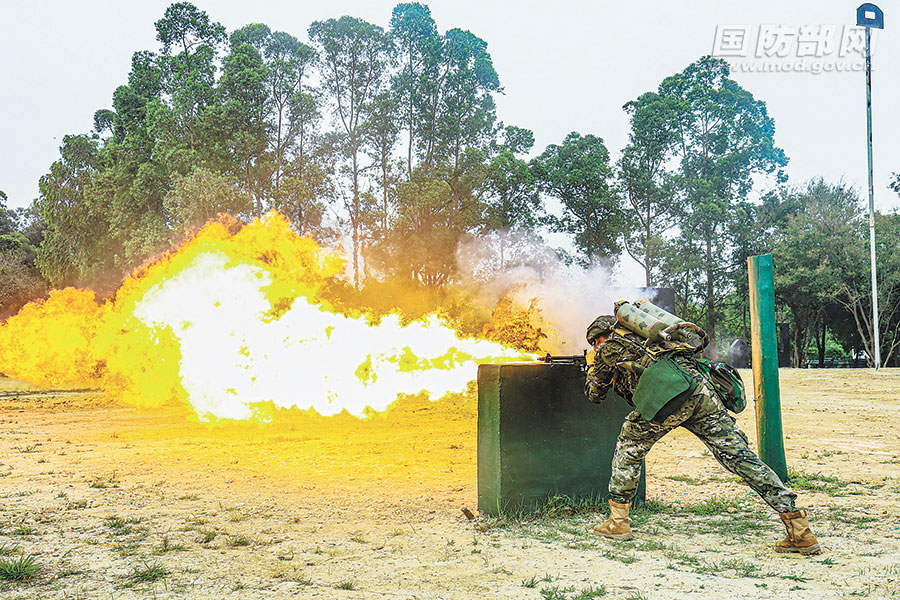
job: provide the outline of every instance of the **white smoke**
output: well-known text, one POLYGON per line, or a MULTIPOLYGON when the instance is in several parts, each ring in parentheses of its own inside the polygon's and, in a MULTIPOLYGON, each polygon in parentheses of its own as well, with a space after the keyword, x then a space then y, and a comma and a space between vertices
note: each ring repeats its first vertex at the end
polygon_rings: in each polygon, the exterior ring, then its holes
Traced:
POLYGON ((461 242, 457 250, 457 264, 464 285, 477 286, 480 291, 476 301, 491 309, 502 297, 509 296, 518 304, 527 308, 533 299, 553 331, 541 346, 542 350, 563 354, 579 354, 587 345, 585 337, 587 327, 597 315, 612 314, 614 302, 621 299, 636 300, 646 296, 646 291, 629 283, 635 280, 631 273, 618 272, 608 263, 596 262, 585 268, 576 264, 566 265, 550 246, 532 233, 502 231, 479 237, 472 237, 461 242))

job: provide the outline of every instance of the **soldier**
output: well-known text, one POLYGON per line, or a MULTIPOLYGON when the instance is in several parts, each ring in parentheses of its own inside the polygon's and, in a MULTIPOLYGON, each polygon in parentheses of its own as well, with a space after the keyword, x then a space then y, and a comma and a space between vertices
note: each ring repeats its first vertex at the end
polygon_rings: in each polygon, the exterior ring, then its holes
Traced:
MULTIPOLYGON (((787 529, 787 538, 774 544, 777 552, 798 552, 804 555, 820 553, 820 547, 809 527, 806 511, 795 508, 796 494, 784 485, 778 476, 749 449, 747 437, 739 428, 690 356, 675 353, 672 357, 696 384, 693 391, 683 399, 676 398, 675 407, 668 404, 650 421, 644 419, 638 410, 633 410, 626 418, 618 438, 612 465, 609 489, 611 515, 607 521, 593 528, 593 534, 614 539, 632 539, 629 511, 637 486, 643 460, 653 445, 667 433, 681 425, 702 440, 715 458, 729 471, 739 476, 779 514, 787 529)), ((614 316, 600 316, 587 329, 587 340, 594 347, 593 363, 588 370, 585 394, 591 402, 599 403, 605 399, 610 389, 633 405, 632 398, 642 369, 654 361, 645 350, 644 339, 618 326, 614 316), (624 365, 638 365, 628 370, 624 365)))

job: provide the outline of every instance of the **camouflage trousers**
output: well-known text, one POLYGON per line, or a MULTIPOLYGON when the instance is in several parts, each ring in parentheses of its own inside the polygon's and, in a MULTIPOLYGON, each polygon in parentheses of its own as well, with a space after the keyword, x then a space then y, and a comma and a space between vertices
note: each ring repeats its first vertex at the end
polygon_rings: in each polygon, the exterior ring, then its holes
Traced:
POLYGON ((620 433, 612 463, 612 473, 609 485, 610 499, 622 503, 630 503, 636 492, 642 461, 653 445, 666 434, 679 426, 683 426, 699 438, 723 467, 732 473, 739 476, 777 512, 794 512, 796 494, 785 485, 776 474, 749 449, 747 436, 737 427, 735 419, 729 414, 715 394, 705 385, 701 384, 680 409, 661 422, 646 421, 636 409, 627 416, 620 433))

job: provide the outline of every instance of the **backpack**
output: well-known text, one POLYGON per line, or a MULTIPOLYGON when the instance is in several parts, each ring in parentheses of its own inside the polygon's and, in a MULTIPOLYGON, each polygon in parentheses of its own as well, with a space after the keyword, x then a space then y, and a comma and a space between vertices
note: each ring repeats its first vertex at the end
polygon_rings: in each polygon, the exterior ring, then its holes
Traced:
POLYGON ((711 361, 707 359, 697 358, 696 362, 699 369, 707 378, 711 384, 713 390, 722 402, 726 409, 736 414, 742 412, 746 406, 746 400, 745 387, 740 375, 735 368, 726 363, 711 361))

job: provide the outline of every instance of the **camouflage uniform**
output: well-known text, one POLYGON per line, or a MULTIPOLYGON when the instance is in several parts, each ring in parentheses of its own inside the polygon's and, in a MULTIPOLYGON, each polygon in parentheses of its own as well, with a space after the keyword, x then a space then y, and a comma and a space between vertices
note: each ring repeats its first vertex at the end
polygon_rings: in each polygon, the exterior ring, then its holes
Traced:
MULTIPOLYGON (((778 476, 749 449, 747 436, 737 427, 735 419, 730 415, 689 356, 672 356, 683 369, 693 377, 697 385, 691 396, 672 414, 660 420, 646 421, 636 409, 626 417, 617 441, 609 487, 610 498, 616 502, 627 504, 631 502, 635 494, 643 460, 653 445, 667 433, 679 426, 685 427, 701 440, 720 463, 730 472, 739 476, 771 506, 779 513, 794 513, 796 494, 784 485, 778 476)), ((651 362, 649 357, 634 347, 644 340, 633 334, 616 331, 601 346, 587 375, 586 394, 592 402, 602 402, 611 388, 630 403, 639 376, 616 367, 616 363, 632 360, 640 364, 651 362)))

